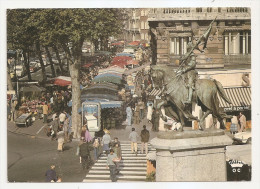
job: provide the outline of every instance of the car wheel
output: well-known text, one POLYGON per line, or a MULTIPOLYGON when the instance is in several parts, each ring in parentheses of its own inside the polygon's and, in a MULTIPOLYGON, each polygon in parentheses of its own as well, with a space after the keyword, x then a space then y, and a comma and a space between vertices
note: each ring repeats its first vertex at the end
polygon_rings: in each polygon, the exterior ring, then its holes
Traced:
POLYGON ((251 138, 252 137, 248 138, 246 144, 251 144, 251 138))

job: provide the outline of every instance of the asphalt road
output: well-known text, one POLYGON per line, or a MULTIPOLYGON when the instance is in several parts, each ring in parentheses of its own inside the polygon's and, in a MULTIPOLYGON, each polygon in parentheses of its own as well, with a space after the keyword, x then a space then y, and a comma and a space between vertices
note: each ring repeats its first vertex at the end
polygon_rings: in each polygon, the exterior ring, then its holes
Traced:
POLYGON ((65 144, 65 148, 64 152, 57 152, 57 141, 52 141, 49 139, 40 138, 8 132, 7 154, 8 172, 8 182, 45 182, 45 173, 49 168, 51 164, 56 164, 56 171, 57 175, 61 176, 63 182, 82 182, 86 174, 86 171, 83 171, 80 163, 79 162, 79 157, 75 155, 76 152, 77 142, 73 142, 65 144))

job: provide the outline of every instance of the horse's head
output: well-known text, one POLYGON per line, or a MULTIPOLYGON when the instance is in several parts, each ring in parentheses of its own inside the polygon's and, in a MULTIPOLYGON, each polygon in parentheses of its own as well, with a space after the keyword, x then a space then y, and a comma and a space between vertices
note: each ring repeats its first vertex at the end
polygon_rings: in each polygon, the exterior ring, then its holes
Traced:
POLYGON ((150 71, 151 71, 150 73, 153 84, 153 86, 157 89, 162 88, 164 79, 164 72, 156 67, 157 66, 153 66, 150 71))

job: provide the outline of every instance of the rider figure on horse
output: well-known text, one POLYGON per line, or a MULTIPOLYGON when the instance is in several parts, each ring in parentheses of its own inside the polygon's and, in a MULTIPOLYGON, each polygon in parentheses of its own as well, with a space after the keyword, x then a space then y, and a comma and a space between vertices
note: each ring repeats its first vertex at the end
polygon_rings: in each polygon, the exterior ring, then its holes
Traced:
POLYGON ((194 50, 192 42, 189 42, 187 46, 187 53, 181 59, 182 62, 183 60, 183 63, 180 68, 177 72, 177 75, 183 75, 186 86, 188 89, 188 96, 186 101, 183 102, 186 104, 191 104, 192 100, 192 96, 193 92, 195 89, 195 84, 198 76, 198 72, 195 69, 197 63, 196 60, 196 56, 193 51, 194 50))

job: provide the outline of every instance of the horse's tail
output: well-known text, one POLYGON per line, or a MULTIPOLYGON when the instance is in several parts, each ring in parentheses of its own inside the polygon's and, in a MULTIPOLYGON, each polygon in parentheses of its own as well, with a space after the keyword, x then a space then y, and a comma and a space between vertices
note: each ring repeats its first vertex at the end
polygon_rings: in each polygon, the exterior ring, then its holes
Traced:
POLYGON ((214 79, 215 80, 213 80, 218 90, 219 95, 224 99, 227 103, 232 104, 230 100, 226 95, 224 91, 223 86, 222 87, 221 83, 214 79))

